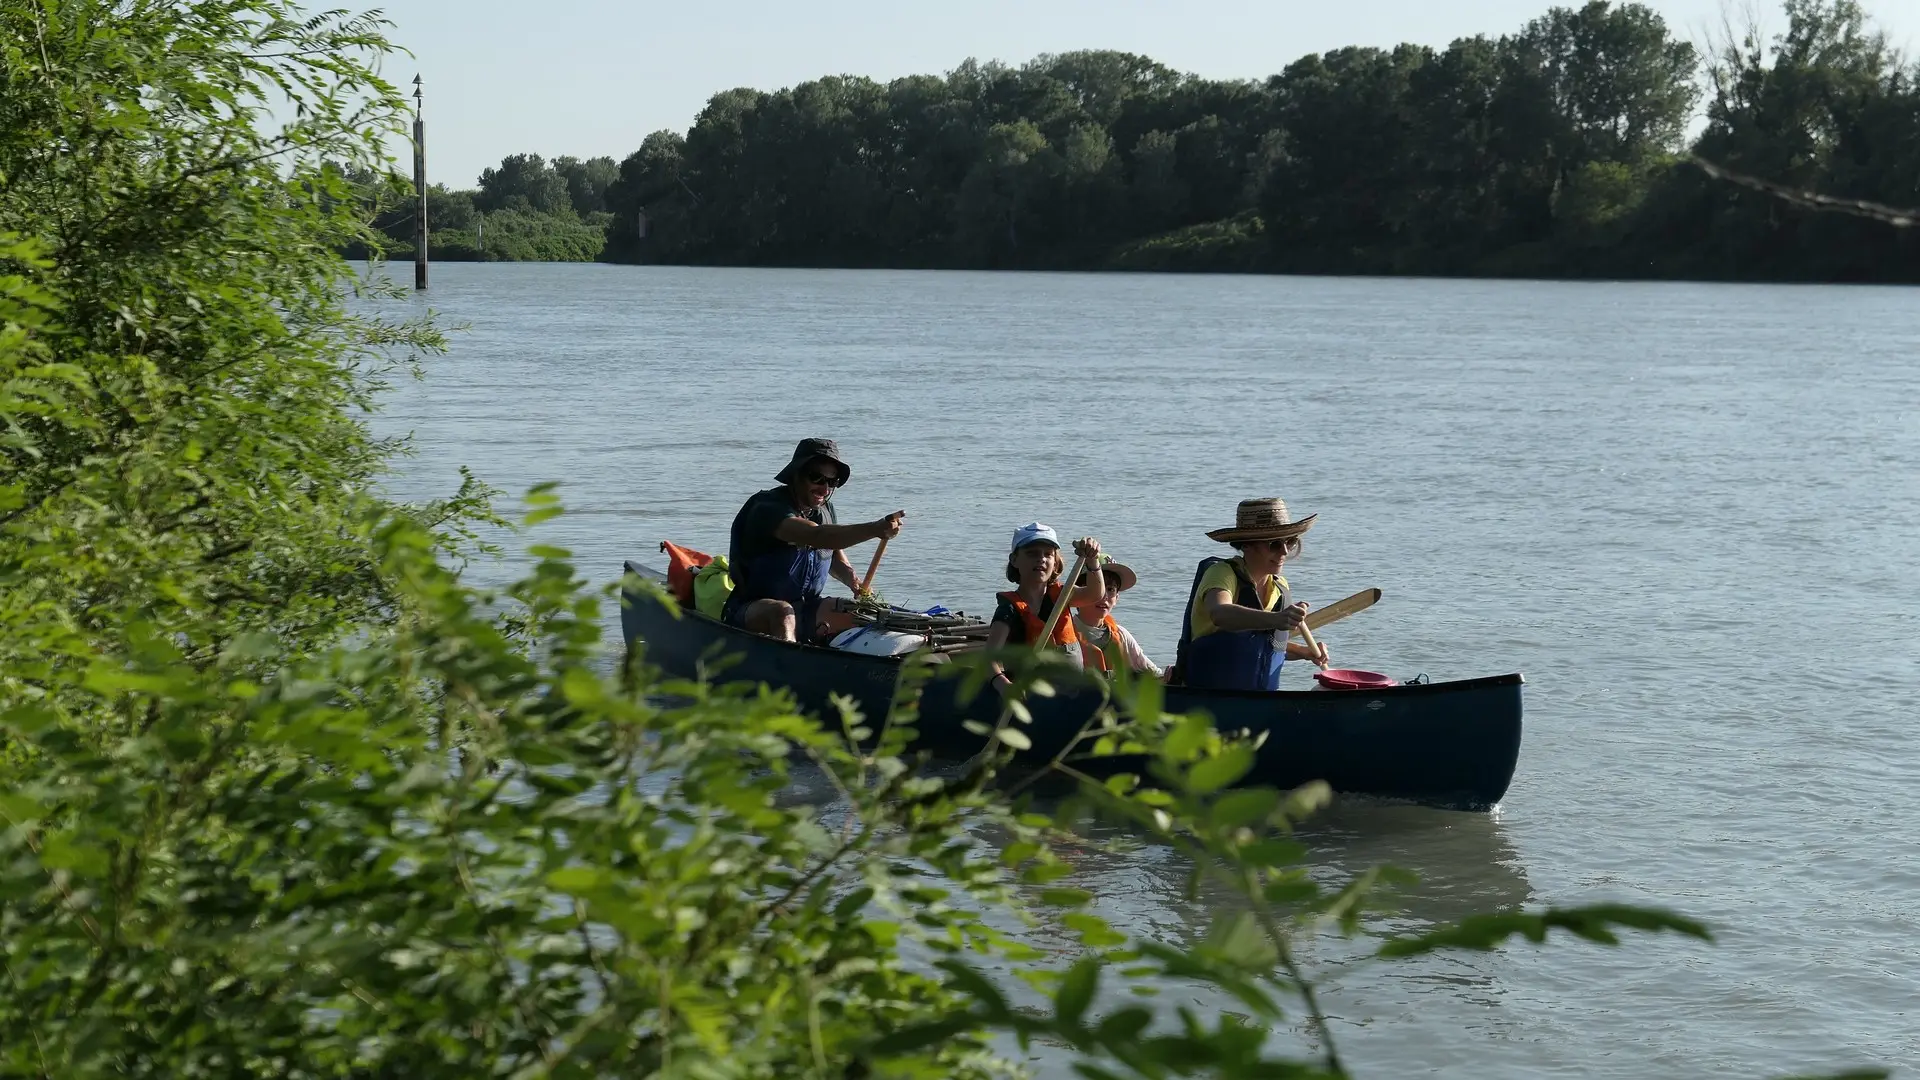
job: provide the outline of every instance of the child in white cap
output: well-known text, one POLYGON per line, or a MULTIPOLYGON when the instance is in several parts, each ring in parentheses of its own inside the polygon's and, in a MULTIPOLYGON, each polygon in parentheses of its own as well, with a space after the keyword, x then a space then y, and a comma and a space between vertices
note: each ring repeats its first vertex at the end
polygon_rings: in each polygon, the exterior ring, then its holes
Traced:
MULTIPOLYGON (((1005 573, 1015 589, 1000 593, 987 640, 988 648, 1035 644, 1056 604, 1060 603, 1063 589, 1059 579, 1066 570, 1057 533, 1050 527, 1035 521, 1014 531, 1005 573)), ((1073 659, 1082 660, 1082 649, 1071 618, 1056 619, 1048 644, 1066 651, 1073 659)), ((1104 575, 1091 575, 1067 596, 1070 607, 1097 603, 1104 597, 1104 575)), ((1098 541, 1088 536, 1074 543, 1075 555, 1092 563, 1101 555, 1098 541)), ((996 663, 995 685, 1003 691, 1012 682, 996 663)))

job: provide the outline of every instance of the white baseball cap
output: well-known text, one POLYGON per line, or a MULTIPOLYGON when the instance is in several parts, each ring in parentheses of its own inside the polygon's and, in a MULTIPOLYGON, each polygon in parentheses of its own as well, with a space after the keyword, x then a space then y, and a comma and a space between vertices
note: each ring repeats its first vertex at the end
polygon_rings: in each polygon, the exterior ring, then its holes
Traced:
POLYGON ((1061 546, 1058 536, 1050 526, 1034 521, 1014 531, 1010 552, 1016 552, 1023 547, 1035 543, 1046 543, 1058 550, 1061 546))

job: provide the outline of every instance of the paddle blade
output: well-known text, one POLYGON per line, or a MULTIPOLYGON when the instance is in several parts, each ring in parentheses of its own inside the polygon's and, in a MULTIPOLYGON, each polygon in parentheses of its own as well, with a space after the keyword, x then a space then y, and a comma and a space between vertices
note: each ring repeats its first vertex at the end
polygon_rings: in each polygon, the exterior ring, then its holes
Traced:
POLYGON ((1357 593, 1320 609, 1309 611, 1305 621, 1307 628, 1316 630, 1321 627, 1369 608, 1381 598, 1383 592, 1377 588, 1371 588, 1357 593))

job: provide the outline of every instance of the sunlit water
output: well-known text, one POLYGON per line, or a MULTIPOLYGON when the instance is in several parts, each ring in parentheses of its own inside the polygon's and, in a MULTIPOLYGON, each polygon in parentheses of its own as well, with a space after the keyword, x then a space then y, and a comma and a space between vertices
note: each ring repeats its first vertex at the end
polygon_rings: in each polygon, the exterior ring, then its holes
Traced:
MULTIPOLYGON (((1401 676, 1526 673, 1527 736, 1512 791, 1493 815, 1362 804, 1340 805, 1309 834, 1319 869, 1334 874, 1389 861, 1422 877, 1383 928, 1413 929, 1487 909, 1620 899, 1667 904, 1715 926, 1718 945, 1649 937, 1612 950, 1574 943, 1361 965, 1350 942, 1317 945, 1344 1054, 1359 1075, 1468 1077, 1772 1075, 1824 1066, 1920 1063, 1920 295, 1915 290, 1277 278, 785 271, 454 264, 435 267, 432 290, 393 312, 433 309, 466 329, 421 381, 396 388, 379 429, 413 435, 418 452, 393 485, 406 498, 449 493, 462 463, 509 492, 557 479, 569 510, 537 535, 574 551, 587 575, 610 582, 626 558, 656 562, 662 538, 721 552, 732 512, 779 469, 801 435, 836 436, 854 471, 838 502, 843 521, 909 511, 875 582, 890 600, 990 611, 1011 530, 1032 518, 1099 538, 1142 577, 1118 613, 1153 655, 1168 662, 1192 569, 1241 497, 1276 495, 1320 519, 1289 574, 1298 597, 1320 604, 1377 585, 1385 600, 1324 634, 1337 661, 1401 676)), ((1082 856, 1078 879, 1120 927, 1180 942, 1204 933, 1214 905, 1184 896, 1185 865, 1163 847, 1082 856)), ((1185 999, 1205 1013, 1229 1007, 1196 991, 1185 999)), ((1035 1067, 1062 1076, 1063 1062, 1042 1050, 1035 1067)))

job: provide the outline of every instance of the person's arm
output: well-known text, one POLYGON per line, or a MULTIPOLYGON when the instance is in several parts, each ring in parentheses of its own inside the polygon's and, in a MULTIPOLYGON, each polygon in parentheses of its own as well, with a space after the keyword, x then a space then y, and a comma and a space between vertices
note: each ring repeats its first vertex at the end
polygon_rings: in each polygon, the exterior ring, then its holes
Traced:
POLYGON ((856 597, 862 595, 859 578, 843 550, 835 549, 832 554, 832 560, 829 573, 832 577, 843 584, 853 592, 856 597))
POLYGON ((1270 612, 1234 604, 1227 590, 1215 588, 1207 591, 1202 598, 1205 608, 1217 628, 1226 632, 1249 631, 1290 631, 1304 620, 1306 604, 1298 603, 1270 612))
POLYGON ((1157 678, 1163 677, 1164 673, 1145 653, 1137 641, 1125 627, 1116 624, 1116 636, 1131 668, 1135 671, 1149 673, 1157 678))
MULTIPOLYGON (((1006 622, 994 621, 990 625, 985 647, 990 651, 1002 648, 1009 642, 1010 628, 1006 622)), ((994 673, 991 683, 1002 695, 1011 687, 1012 681, 999 663, 995 662, 990 665, 994 673)))
POLYGON ((1302 642, 1288 640, 1285 659, 1309 661, 1324 669, 1331 666, 1325 643, 1316 638, 1319 648, 1315 650, 1302 642))
POLYGON ((1075 607, 1084 607, 1100 603, 1105 598, 1105 575, 1100 570, 1100 545, 1096 539, 1087 536, 1074 544, 1075 555, 1085 560, 1086 585, 1072 588, 1066 602, 1075 607))
POLYGON ((787 516, 774 528, 773 535, 779 541, 799 547, 839 551, 873 539, 890 539, 898 535, 904 523, 904 511, 898 511, 893 514, 871 522, 847 525, 821 525, 801 516, 787 516))

